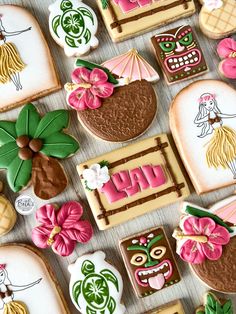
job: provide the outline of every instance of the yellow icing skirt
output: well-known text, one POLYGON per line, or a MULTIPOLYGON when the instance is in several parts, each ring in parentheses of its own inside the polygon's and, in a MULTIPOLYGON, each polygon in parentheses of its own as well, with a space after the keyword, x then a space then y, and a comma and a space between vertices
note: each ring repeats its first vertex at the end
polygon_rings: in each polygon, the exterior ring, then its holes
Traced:
POLYGON ((29 313, 24 303, 17 301, 12 301, 4 305, 4 307, 3 314, 29 314, 29 313))
POLYGON ((212 167, 217 168, 221 166, 224 168, 228 168, 229 163, 236 159, 236 133, 233 129, 229 127, 224 126, 218 128, 214 130, 213 136, 208 145, 206 155, 207 162, 209 167, 212 167))
POLYGON ((0 83, 4 84, 11 80, 11 75, 20 72, 24 69, 25 65, 21 59, 21 58, 14 44, 12 43, 6 43, 0 46, 0 83))

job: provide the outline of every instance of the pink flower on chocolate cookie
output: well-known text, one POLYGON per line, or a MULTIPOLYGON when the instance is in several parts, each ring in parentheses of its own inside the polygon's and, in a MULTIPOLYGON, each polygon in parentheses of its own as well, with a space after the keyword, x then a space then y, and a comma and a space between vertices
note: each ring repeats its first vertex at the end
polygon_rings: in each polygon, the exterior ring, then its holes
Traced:
POLYGON ((36 214, 36 218, 41 225, 33 229, 32 234, 32 239, 35 245, 40 248, 47 248, 52 247, 53 251, 61 256, 69 256, 73 251, 77 242, 84 243, 88 242, 91 238, 93 234, 93 230, 91 225, 89 221, 81 221, 80 219, 83 213, 83 209, 79 202, 71 201, 66 203, 57 211, 54 205, 49 204, 45 205, 38 209, 36 214))

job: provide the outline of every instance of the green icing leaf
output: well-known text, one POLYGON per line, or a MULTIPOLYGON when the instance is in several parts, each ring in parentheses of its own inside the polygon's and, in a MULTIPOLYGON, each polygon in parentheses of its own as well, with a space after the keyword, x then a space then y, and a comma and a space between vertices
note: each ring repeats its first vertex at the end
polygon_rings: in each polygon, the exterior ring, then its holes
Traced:
POLYGON ((66 158, 75 153, 79 148, 79 143, 72 137, 68 135, 63 133, 58 132, 52 134, 45 139, 44 142, 43 146, 40 152, 48 156, 59 158, 61 159, 66 158))
POLYGON ((223 306, 224 314, 233 314, 233 305, 231 300, 227 300, 223 306))
POLYGON ((108 303, 107 307, 110 313, 111 314, 113 314, 115 312, 116 306, 116 301, 112 298, 114 297, 110 297, 110 299, 108 303))
POLYGON ((101 0, 102 4, 102 8, 105 9, 107 9, 109 5, 109 0, 101 0))
POLYGON ((57 110, 48 113, 43 117, 38 125, 37 129, 35 133, 34 138, 46 139, 47 137, 56 132, 59 132, 65 128, 67 128, 69 121, 69 111, 65 110, 57 110))
POLYGON ((79 305, 78 300, 79 296, 81 292, 81 289, 82 281, 78 281, 73 285, 72 292, 74 301, 79 305))
POLYGON ((17 142, 10 142, 0 147, 0 168, 3 169, 7 168, 12 161, 12 160, 16 158, 18 154, 19 148, 16 143, 17 142))
POLYGON ((109 168, 109 162, 105 160, 101 160, 103 161, 99 162, 99 165, 102 167, 100 168, 107 166, 105 167, 109 168))
POLYGON ((57 36, 58 38, 59 36, 57 30, 60 24, 60 15, 56 16, 55 16, 52 21, 52 28, 54 32, 57 36))
POLYGON ((32 160, 22 160, 17 156, 10 164, 8 167, 7 176, 8 183, 13 192, 19 192, 22 188, 26 187, 31 177, 32 165, 32 160))
POLYGON ((207 296, 207 304, 205 305, 208 305, 213 308, 216 309, 217 300, 215 299, 214 295, 213 295, 210 293, 208 293, 207 296))
POLYGON ((84 36, 85 41, 86 45, 90 40, 91 38, 91 33, 89 29, 87 28, 86 28, 84 36))
POLYGON ((17 136, 16 133, 15 125, 15 122, 1 121, 0 122, 0 146, 10 142, 16 141, 15 140, 17 136))
POLYGON ((95 270, 95 266, 91 261, 87 260, 85 260, 82 265, 81 271, 86 277, 89 274, 94 272, 95 270))
POLYGON ((25 105, 21 111, 18 118, 16 122, 16 132, 18 137, 22 135, 26 135, 32 138, 34 138, 35 132, 40 121, 40 116, 33 104, 32 104, 28 103, 30 104, 25 105))
POLYGON ((117 279, 115 275, 110 270, 106 269, 105 269, 101 271, 101 273, 106 279, 114 284, 117 290, 118 292, 119 290, 119 284, 117 279))
POLYGON ((97 312, 96 311, 92 309, 87 306, 86 309, 86 314, 97 314, 97 312))
POLYGON ((94 25, 94 20, 92 12, 88 9, 84 7, 81 8, 79 8, 78 11, 79 11, 85 16, 89 17, 94 25))
POLYGON ((205 314, 205 311, 199 310, 201 311, 196 311, 196 314, 205 314))
POLYGON ((68 36, 65 37, 65 43, 66 41, 67 45, 73 48, 76 48, 77 46, 75 42, 75 40, 68 36))
POLYGON ((155 237, 149 242, 147 247, 150 248, 152 247, 152 245, 159 241, 163 238, 163 235, 161 234, 159 235, 158 235, 155 237))

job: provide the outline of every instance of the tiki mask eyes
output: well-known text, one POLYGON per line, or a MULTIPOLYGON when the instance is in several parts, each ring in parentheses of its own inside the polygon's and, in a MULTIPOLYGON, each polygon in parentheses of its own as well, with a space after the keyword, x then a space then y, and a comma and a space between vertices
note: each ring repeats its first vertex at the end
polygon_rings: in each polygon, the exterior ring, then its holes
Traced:
POLYGON ((162 246, 157 246, 159 247, 154 247, 150 252, 150 256, 154 259, 160 259, 165 255, 166 251, 166 247, 162 246))
POLYGON ((185 46, 187 46, 191 44, 193 40, 193 36, 191 32, 189 33, 179 40, 179 43, 185 46))
POLYGON ((140 266, 146 263, 147 259, 147 255, 143 253, 137 253, 133 255, 130 261, 131 264, 136 266, 140 266))
POLYGON ((175 42, 167 41, 165 42, 163 42, 159 44, 161 48, 164 52, 170 52, 175 50, 176 44, 175 42))

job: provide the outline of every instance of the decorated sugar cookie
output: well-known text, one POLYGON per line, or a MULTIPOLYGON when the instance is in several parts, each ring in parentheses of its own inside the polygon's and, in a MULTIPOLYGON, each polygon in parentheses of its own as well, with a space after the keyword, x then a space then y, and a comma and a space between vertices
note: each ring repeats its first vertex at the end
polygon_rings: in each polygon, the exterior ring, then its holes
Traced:
POLYGON ((78 310, 83 314, 92 313, 96 314, 100 313, 109 314, 107 313, 120 314, 125 313, 125 306, 121 303, 121 299, 123 290, 123 283, 122 278, 118 271, 109 263, 105 259, 105 253, 101 251, 97 251, 97 252, 79 257, 74 264, 70 265, 68 269, 71 275, 70 284, 70 295, 73 303, 78 310))
POLYGON ((192 83, 182 90, 173 100, 170 110, 170 125, 172 133, 180 154, 194 186, 196 190, 199 194, 230 185, 235 183, 236 175, 236 112, 235 107, 236 95, 236 91, 227 84, 221 81, 213 80, 203 80, 192 83), (227 94, 227 100, 224 98, 227 94))
POLYGON ((76 57, 84 55, 88 53, 92 49, 96 48, 99 43, 96 35, 98 27, 98 23, 97 18, 93 10, 81 0, 57 0, 52 4, 49 7, 50 14, 49 19, 49 26, 50 32, 53 38, 60 46, 64 48, 65 54, 69 57, 76 57))
POLYGON ((164 33, 158 34, 152 37, 152 44, 155 50, 156 57, 161 68, 164 74, 164 76, 168 84, 170 84, 193 77, 204 74, 208 69, 201 48, 194 34, 193 30, 190 25, 184 25, 170 30, 164 33))
POLYGON ((182 214, 178 228, 176 228, 173 234, 177 241, 177 252, 183 260, 189 263, 193 271, 199 279, 209 287, 214 290, 226 293, 236 293, 236 277, 234 269, 235 261, 236 257, 234 253, 236 246, 236 196, 234 195, 219 202, 207 209, 190 203, 184 202, 181 207, 182 214))
POLYGON ((81 221, 81 217, 83 213, 83 208, 79 203, 74 201, 66 202, 58 211, 54 205, 47 204, 38 209, 36 214, 36 218, 41 225, 33 229, 32 234, 32 239, 34 243, 37 247, 45 249, 46 248, 52 247, 54 252, 61 256, 69 256, 74 250, 77 242, 83 243, 87 243, 91 238, 93 234, 93 230, 90 222, 86 221, 81 221))
POLYGON ((176 301, 171 302, 155 309, 149 311, 144 314, 185 314, 185 310, 184 312, 183 306, 180 300, 176 300, 176 301))
POLYGON ((16 122, 8 121, 0 121, 0 169, 6 169, 7 173, 7 180, 10 187, 13 192, 18 192, 25 188, 31 183, 37 196, 43 199, 50 199, 61 193, 67 187, 67 178, 63 168, 58 160, 66 158, 74 154, 79 148, 78 142, 72 137, 63 131, 69 124, 69 112, 65 110, 58 110, 47 113, 44 117, 40 117, 39 113, 33 104, 28 104, 23 107, 16 122))
POLYGON ((98 5, 107 29, 113 41, 116 42, 124 40, 141 34, 150 30, 169 23, 175 20, 192 15, 195 11, 195 6, 193 1, 191 0, 178 1, 174 0, 169 1, 165 0, 160 1, 150 0, 96 0, 98 5))
POLYGON ((10 244, 0 245, 0 314, 43 314, 51 314, 52 311, 58 314, 70 314, 66 304, 58 283, 47 261, 40 253, 40 252, 27 245, 10 243, 10 244))
POLYGON ((171 203, 176 202, 188 196, 189 192, 188 186, 170 145, 168 138, 165 134, 161 134, 111 152, 84 162, 77 167, 86 195, 96 221, 100 230, 104 230, 151 211, 171 203))
POLYGON ((68 105, 77 110, 79 121, 89 133, 98 139, 111 142, 125 142, 140 136, 150 127, 155 118, 157 110, 157 100, 156 95, 151 83, 156 81, 160 78, 157 73, 151 65, 134 49, 128 52, 105 62, 102 66, 79 59, 76 63, 77 67, 72 74, 72 83, 67 83, 65 87, 67 91, 67 101, 68 105), (117 80, 114 75, 118 76, 117 80))
POLYGON ((36 20, 28 11, 21 7, 13 5, 0 5, 0 53, 1 57, 0 62, 0 112, 5 111, 30 101, 46 95, 61 88, 58 80, 51 54, 41 30, 36 20))
POLYGON ((228 78, 232 79, 236 79, 236 41, 232 38, 226 38, 222 40, 218 44, 217 48, 217 52, 219 56, 222 60, 219 65, 219 70, 222 75, 228 78))
POLYGON ((144 297, 180 282, 180 277, 172 251, 163 228, 159 227, 160 228, 154 228, 129 237, 120 241, 120 247, 125 265, 134 289, 138 297, 144 297))
POLYGON ((218 299, 216 295, 211 292, 209 292, 204 295, 204 303, 201 307, 197 308, 195 314, 206 314, 210 313, 215 314, 233 314, 233 305, 231 300, 219 299, 221 300, 218 299))

